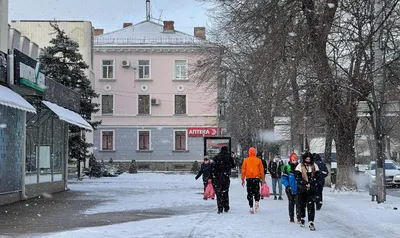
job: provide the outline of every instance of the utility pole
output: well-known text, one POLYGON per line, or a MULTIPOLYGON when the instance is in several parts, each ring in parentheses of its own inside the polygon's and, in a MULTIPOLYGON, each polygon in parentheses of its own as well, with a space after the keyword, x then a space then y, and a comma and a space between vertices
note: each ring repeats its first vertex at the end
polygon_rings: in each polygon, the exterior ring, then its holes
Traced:
POLYGON ((382 44, 383 26, 382 27, 383 19, 383 0, 375 0, 374 5, 375 26, 374 43, 374 60, 375 58, 374 67, 375 74, 374 83, 374 114, 375 128, 376 152, 376 172, 377 194, 377 203, 381 203, 385 202, 385 171, 384 166, 385 162, 384 147, 383 141, 384 139, 382 121, 382 114, 384 99, 384 89, 383 64, 383 54, 382 50, 383 46, 382 44))

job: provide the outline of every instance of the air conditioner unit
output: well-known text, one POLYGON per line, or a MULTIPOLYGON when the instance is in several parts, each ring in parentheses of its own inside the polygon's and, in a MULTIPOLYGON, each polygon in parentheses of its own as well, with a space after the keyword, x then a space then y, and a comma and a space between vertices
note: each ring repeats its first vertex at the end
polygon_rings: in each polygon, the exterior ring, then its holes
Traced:
POLYGON ((152 98, 151 101, 152 105, 159 105, 160 103, 160 99, 154 98, 152 98))
POLYGON ((123 60, 122 63, 122 67, 129 67, 130 66, 130 62, 126 60, 123 60))

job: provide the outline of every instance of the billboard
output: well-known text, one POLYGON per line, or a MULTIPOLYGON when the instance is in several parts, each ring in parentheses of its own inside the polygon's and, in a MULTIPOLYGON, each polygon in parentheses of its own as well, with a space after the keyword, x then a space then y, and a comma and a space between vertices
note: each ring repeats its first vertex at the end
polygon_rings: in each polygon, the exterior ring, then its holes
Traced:
POLYGON ((208 156, 212 158, 218 154, 223 146, 227 146, 228 148, 229 153, 231 153, 232 149, 231 148, 231 138, 229 137, 204 137, 204 156, 208 156))

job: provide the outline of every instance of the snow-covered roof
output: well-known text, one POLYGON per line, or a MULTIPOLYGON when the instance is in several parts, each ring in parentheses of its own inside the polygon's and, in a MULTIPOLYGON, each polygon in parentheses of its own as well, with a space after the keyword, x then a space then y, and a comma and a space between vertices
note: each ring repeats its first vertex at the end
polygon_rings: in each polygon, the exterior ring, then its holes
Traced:
POLYGON ((36 109, 28 102, 21 96, 10 89, 6 87, 0 85, 0 104, 3 105, 25 111, 33 113, 36 113, 36 109))
POLYGON ((74 112, 57 105, 57 104, 52 103, 47 101, 42 101, 42 103, 46 105, 49 109, 59 116, 60 119, 67 122, 78 126, 92 131, 93 129, 90 124, 83 119, 80 115, 74 112))
POLYGON ((169 32, 164 32, 163 25, 150 21, 144 21, 134 25, 112 32, 99 35, 94 38, 94 46, 121 45, 187 45, 200 43, 204 41, 196 37, 179 31, 169 32))

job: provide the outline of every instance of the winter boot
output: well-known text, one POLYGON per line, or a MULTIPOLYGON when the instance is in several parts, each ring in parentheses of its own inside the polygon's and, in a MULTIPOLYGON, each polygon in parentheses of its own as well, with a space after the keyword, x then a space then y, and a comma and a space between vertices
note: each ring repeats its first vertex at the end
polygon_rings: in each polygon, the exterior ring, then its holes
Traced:
POLYGON ((294 223, 295 222, 293 217, 290 218, 290 223, 294 223))
POLYGON ((259 210, 259 203, 257 200, 255 203, 255 212, 258 212, 259 210))
POLYGON ((203 200, 207 200, 208 199, 204 197, 203 200))
POLYGON ((265 198, 261 196, 260 198, 263 200, 265 198))
POLYGON ((250 208, 250 212, 249 210, 250 214, 254 214, 254 209, 252 208, 250 208))
POLYGON ((309 228, 311 231, 315 231, 316 230, 314 224, 314 222, 309 222, 309 228))
POLYGON ((299 216, 297 219, 297 223, 300 224, 301 224, 301 218, 299 216))
POLYGON ((277 200, 277 196, 274 196, 274 200, 277 200))
POLYGON ((220 214, 223 213, 223 208, 218 208, 218 212, 216 213, 220 214))
POLYGON ((279 196, 278 200, 283 200, 282 196, 279 196))
POLYGON ((300 226, 303 227, 305 227, 305 221, 303 217, 300 222, 300 226))
POLYGON ((230 209, 230 207, 228 206, 224 208, 224 212, 227 213, 230 209))

